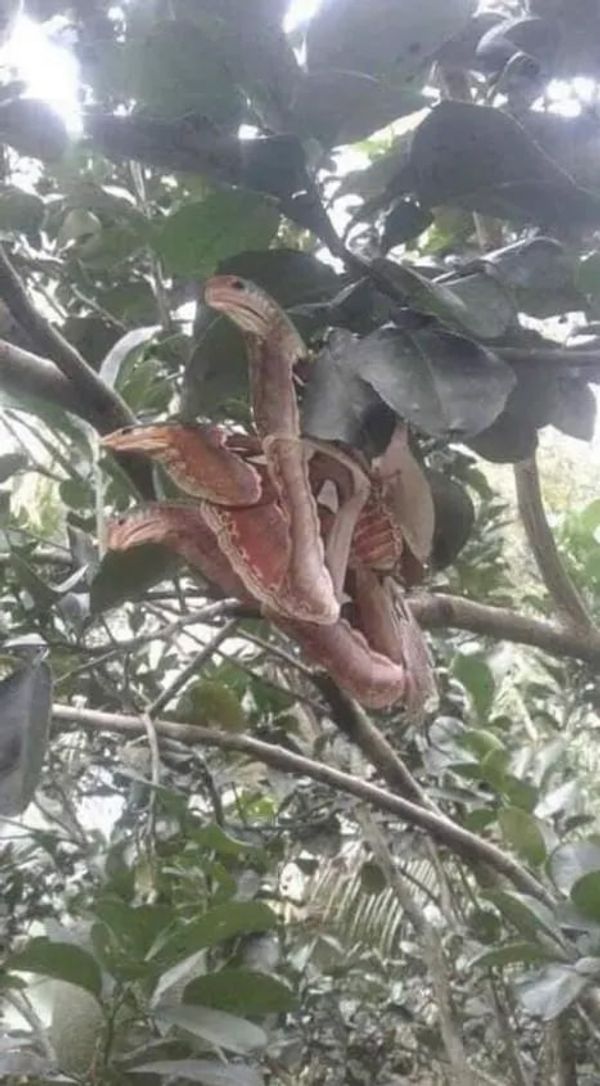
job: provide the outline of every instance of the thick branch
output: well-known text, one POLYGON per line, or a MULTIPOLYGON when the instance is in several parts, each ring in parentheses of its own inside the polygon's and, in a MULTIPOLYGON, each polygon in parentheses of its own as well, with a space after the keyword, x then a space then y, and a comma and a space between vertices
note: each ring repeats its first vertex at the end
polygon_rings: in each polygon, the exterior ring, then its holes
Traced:
MULTIPOLYGON (((241 753, 281 771, 314 779, 337 791, 353 796, 379 810, 385 811, 421 829, 452 851, 470 861, 487 865, 506 878, 517 888, 551 905, 553 900, 542 885, 518 863, 492 843, 485 841, 441 815, 336 769, 279 747, 245 735, 233 735, 205 727, 161 721, 155 724, 157 733, 193 745, 198 744, 241 753)), ((53 706, 53 719, 62 723, 78 724, 97 731, 111 731, 121 734, 137 735, 146 733, 140 717, 81 709, 58 704, 53 706)))
POLYGON ((104 383, 83 357, 33 305, 24 286, 2 248, 0 246, 0 294, 14 318, 25 330, 41 353, 49 357, 72 384, 74 392, 82 399, 89 397, 97 415, 106 419, 106 426, 114 429, 136 422, 135 417, 121 398, 104 383))
POLYGON ((539 572, 548 592, 565 624, 583 631, 589 631, 593 626, 584 603, 563 564, 545 514, 536 459, 534 455, 528 459, 516 464, 514 470, 519 511, 529 544, 536 560, 539 572))
POLYGON ((105 413, 98 414, 93 400, 80 396, 75 387, 68 378, 64 376, 53 362, 22 349, 4 340, 0 340, 0 385, 10 393, 16 396, 24 395, 36 397, 46 400, 78 416, 101 432, 107 432, 105 413))
MULTIPOLYGON (((71 380, 51 361, 16 346, 4 340, 0 340, 0 386, 16 397, 31 396, 61 407, 88 423, 101 435, 131 423, 134 418, 125 404, 91 371, 94 378, 94 388, 92 392, 85 390, 77 380, 71 380)), ((143 496, 151 498, 153 494, 151 471, 147 463, 140 458, 130 454, 118 457, 120 462, 143 496)))
POLYGON ((460 597, 440 594, 434 595, 415 596, 408 601, 412 612, 422 627, 428 629, 455 628, 482 635, 538 648, 561 659, 566 657, 579 660, 600 668, 600 634, 592 629, 587 631, 563 628, 516 613, 508 609, 480 604, 460 597))

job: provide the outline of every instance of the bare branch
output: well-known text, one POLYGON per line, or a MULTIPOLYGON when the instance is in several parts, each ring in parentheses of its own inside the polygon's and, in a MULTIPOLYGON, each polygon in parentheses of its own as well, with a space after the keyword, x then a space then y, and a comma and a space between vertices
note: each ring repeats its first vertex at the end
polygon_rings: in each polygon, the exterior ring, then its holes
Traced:
POLYGON ((581 631, 589 631, 593 626, 584 603, 563 564, 545 514, 536 457, 534 456, 514 465, 514 470, 519 510, 529 544, 533 553, 542 579, 564 623, 581 631))
POLYGON ((232 636, 237 626, 237 619, 232 619, 214 635, 208 643, 194 655, 187 665, 176 675, 171 684, 167 685, 155 699, 147 711, 153 716, 164 708, 176 695, 193 675, 200 672, 202 668, 211 658, 217 650, 226 640, 232 636))
POLYGON ((436 809, 428 796, 413 777, 408 768, 380 731, 371 721, 360 705, 342 691, 330 676, 324 673, 314 673, 313 678, 314 683, 327 700, 334 722, 343 734, 359 748, 390 788, 414 802, 431 809, 436 809))
MULTIPOLYGON (((518 889, 552 905, 553 899, 546 889, 515 860, 492 843, 481 839, 444 816, 334 768, 249 736, 231 734, 201 726, 156 721, 156 733, 184 742, 239 752, 282 771, 314 779, 337 791, 353 796, 379 810, 385 811, 424 831, 452 851, 468 860, 485 864, 507 879, 518 889)), ((94 730, 136 735, 146 733, 141 717, 75 708, 57 703, 53 708, 53 719, 58 722, 81 725, 94 730)))
POLYGON ((135 417, 122 399, 104 383, 83 357, 33 305, 24 286, 5 253, 0 246, 0 294, 14 318, 28 334, 41 353, 51 359, 71 385, 74 397, 90 400, 97 418, 104 419, 104 433, 135 422, 135 417))
POLYGON ((530 618, 507 609, 480 604, 457 596, 438 594, 417 596, 408 601, 412 612, 424 629, 455 628, 540 649, 561 659, 568 658, 579 660, 600 667, 600 633, 592 629, 588 631, 561 628, 550 623, 530 618))
POLYGON ((377 862, 383 871, 399 903, 411 922, 419 939, 424 959, 431 977, 443 1043, 451 1071, 451 1081, 457 1086, 476 1086, 480 1079, 470 1066, 464 1044, 460 1025, 453 1004, 449 972, 441 935, 427 919, 425 912, 415 899, 395 862, 381 829, 370 813, 366 812, 359 818, 367 841, 377 862))

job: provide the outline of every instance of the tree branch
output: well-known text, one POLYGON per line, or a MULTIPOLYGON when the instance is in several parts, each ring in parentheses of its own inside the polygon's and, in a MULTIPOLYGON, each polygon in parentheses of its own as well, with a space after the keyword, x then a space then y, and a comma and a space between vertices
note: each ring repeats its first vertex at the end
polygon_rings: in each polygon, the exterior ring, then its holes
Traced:
MULTIPOLYGON (((63 408, 89 424, 101 435, 131 423, 135 418, 121 399, 91 370, 94 380, 94 386, 91 392, 83 389, 80 383, 67 377, 54 362, 25 350, 5 340, 0 340, 0 386, 17 398, 24 396, 37 398, 63 408)), ((151 469, 143 458, 130 454, 119 454, 117 458, 144 498, 154 497, 151 469)))
POLYGON ((579 660, 600 668, 600 634, 594 628, 587 631, 564 628, 517 613, 505 608, 480 604, 460 597, 443 594, 414 596, 408 600, 412 613, 424 629, 455 628, 540 649, 561 659, 568 658, 579 660))
POLYGON ((545 514, 536 457, 534 456, 514 465, 514 471, 519 511, 530 547, 534 555, 541 578, 563 621, 572 628, 586 632, 594 628, 584 603, 563 564, 545 514))
POLYGON ((600 375, 600 351, 596 348, 575 348, 545 347, 535 348, 494 346, 494 353, 509 363, 536 365, 542 367, 555 366, 566 372, 569 377, 586 377, 591 380, 600 375))
POLYGON ((451 1080, 454 1086, 477 1086, 479 1077, 470 1067, 460 1025, 453 1002, 449 970, 440 933, 428 920, 422 906, 416 901, 396 864, 380 827, 370 813, 364 813, 360 819, 365 837, 397 900, 412 924, 419 939, 424 959, 431 978, 443 1043, 451 1070, 451 1080))
POLYGON ((414 802, 433 810, 435 806, 414 778, 405 764, 377 727, 371 721, 360 705, 342 691, 328 674, 321 672, 315 672, 312 677, 314 683, 324 696, 329 706, 334 723, 347 738, 359 748, 390 788, 414 802))
MULTIPOLYGON (((478 837, 444 816, 327 765, 245 735, 235 735, 201 726, 155 721, 156 733, 194 745, 198 744, 241 753, 284 772, 311 778, 335 790, 355 797, 379 810, 385 811, 421 829, 452 851, 470 861, 487 865, 506 878, 518 889, 552 905, 553 899, 543 886, 517 862, 495 845, 478 837)), ((133 735, 145 734, 144 724, 139 717, 74 708, 56 703, 53 707, 53 720, 68 724, 77 724, 94 730, 133 735)))
POLYGON ((41 353, 51 359, 67 380, 71 383, 74 397, 78 395, 81 400, 89 398, 98 417, 105 420, 103 432, 134 423, 135 417, 123 400, 105 384, 83 357, 35 307, 30 300, 24 286, 0 245, 0 294, 14 318, 22 326, 41 353))

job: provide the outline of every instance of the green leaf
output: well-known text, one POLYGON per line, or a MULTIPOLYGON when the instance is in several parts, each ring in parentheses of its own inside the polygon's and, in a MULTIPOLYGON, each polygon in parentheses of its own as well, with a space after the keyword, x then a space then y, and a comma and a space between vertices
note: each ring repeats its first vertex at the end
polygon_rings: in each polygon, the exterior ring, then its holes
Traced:
POLYGON ((260 286, 284 308, 324 302, 333 298, 339 290, 340 278, 333 269, 311 254, 289 248, 278 248, 265 250, 241 252, 219 264, 218 274, 235 275, 250 280, 260 286))
POLYGON ((212 946, 241 934, 265 932, 277 927, 277 917, 266 904, 254 901, 242 902, 231 901, 208 911, 198 919, 183 926, 155 946, 152 956, 157 958, 166 965, 176 962, 202 949, 212 946))
POLYGON ((191 831, 190 837, 203 848, 213 851, 224 857, 239 857, 245 854, 257 851, 256 846, 233 837, 216 824, 216 822, 196 830, 191 831))
POLYGON ((382 451, 389 441, 395 420, 393 414, 388 428, 375 425, 374 420, 380 421, 382 408, 386 411, 385 405, 372 387, 350 368, 349 360, 355 348, 355 338, 346 330, 336 330, 311 366, 302 402, 302 431, 321 440, 339 440, 363 451, 368 445, 372 428, 383 430, 386 438, 382 451))
POLYGON ((563 893, 569 894, 575 883, 586 875, 592 873, 600 872, 600 841, 592 839, 561 845, 553 851, 549 859, 548 866, 549 873, 555 884, 563 893))
POLYGON ((247 725, 247 720, 239 699, 233 691, 224 684, 212 679, 201 679, 189 686, 178 701, 176 708, 176 716, 180 721, 220 727, 226 731, 243 732, 247 725))
POLYGON ((128 1068, 128 1073, 141 1073, 160 1076, 175 1080, 184 1080, 199 1083, 203 1086, 263 1086, 264 1081, 262 1075, 252 1069, 241 1066, 237 1064, 233 1065, 194 1059, 183 1059, 179 1060, 163 1060, 128 1068))
POLYGON ((551 964, 533 975, 529 974, 514 983, 521 1004, 528 1013, 541 1018, 545 1021, 550 1021, 556 1018, 574 1002, 589 984, 590 978, 577 972, 574 967, 564 964, 551 964))
POLYGON ((600 871, 593 871, 584 875, 573 884, 570 891, 570 898, 575 905, 586 918, 600 922, 600 871))
POLYGON ((518 962, 526 964, 538 963, 542 961, 552 960, 552 955, 542 947, 537 944, 525 942, 515 942, 481 952, 468 962, 468 969, 480 968, 484 969, 500 967, 518 962))
POLYGON ((264 973, 243 969, 227 968, 215 973, 207 974, 196 978, 187 985, 184 991, 183 999, 186 1004, 197 1004, 216 1009, 256 1017, 274 1013, 281 1013, 293 1010, 297 1003, 291 990, 281 981, 264 973))
POLYGON ((426 74, 429 60, 446 40, 461 31, 474 9, 474 0, 403 0, 402 4, 389 4, 388 0, 372 0, 367 7, 362 0, 325 0, 309 24, 306 44, 308 70, 334 69, 380 76, 396 84, 412 79, 420 71, 426 74))
POLYGON ((43 936, 31 940, 23 950, 11 956, 6 963, 7 968, 17 971, 30 972, 65 981, 84 989, 97 997, 101 996, 102 980, 98 963, 87 951, 71 943, 53 942, 43 936))
POLYGON ((52 678, 50 670, 44 663, 37 663, 31 666, 21 668, 0 682, 0 815, 13 816, 24 812, 33 797, 40 777, 47 744, 52 698, 52 678))
POLYGON ((470 538, 475 522, 475 511, 473 503, 467 491, 459 483, 437 471, 426 472, 435 508, 435 525, 431 561, 434 568, 440 570, 453 563, 470 538))
POLYGON ((94 913, 113 933, 126 950, 142 959, 160 934, 168 929, 172 922, 172 911, 166 906, 154 906, 146 905, 134 907, 127 904, 118 898, 108 898, 95 905, 94 913))
POLYGON ((105 357, 100 368, 100 377, 112 388, 116 387, 122 365, 132 352, 150 342, 160 330, 160 326, 152 325, 153 326, 140 327, 124 334, 113 346, 105 357))
POLYGON ((10 144, 20 155, 49 161, 62 157, 69 145, 69 138, 63 118, 43 100, 22 97, 9 99, 0 103, 0 139, 10 144))
POLYGON ((550 909, 542 903, 531 896, 510 891, 495 890, 486 892, 486 897, 495 904, 501 913, 527 938, 535 938, 541 931, 548 935, 555 937, 560 934, 560 929, 550 909))
POLYGON ((479 718, 485 721, 491 708, 495 691, 495 682, 491 669, 484 659, 474 655, 458 654, 453 666, 454 674, 467 690, 470 695, 479 718))
POLYGON ((358 341, 346 332, 336 334, 311 368, 303 404, 303 425, 306 432, 326 440, 342 440, 355 444, 362 431, 369 429, 369 418, 379 410, 376 394, 388 407, 419 429, 436 436, 476 433, 488 426, 502 410, 515 379, 510 369, 483 348, 459 336, 428 327, 407 330, 386 326, 358 341))
POLYGON ((386 889, 388 883, 385 873, 379 865, 373 861, 366 861, 362 866, 360 870, 360 875, 361 887, 364 892, 373 895, 377 895, 386 889))
POLYGON ((407 265, 385 262, 382 266, 415 310, 435 316, 443 323, 485 342, 501 338, 516 320, 516 307, 502 285, 491 277, 482 274, 458 277, 438 282, 428 279, 407 265))
POLYGON ((154 585, 171 577, 177 567, 177 562, 170 551, 158 544, 144 544, 127 551, 109 551, 104 557, 92 582, 90 590, 90 606, 92 613, 97 614, 109 609, 119 606, 125 602, 140 599, 154 585))
POLYGON ((145 105, 150 116, 178 119, 188 114, 196 114, 211 121, 216 125, 235 129, 243 118, 243 100, 237 80, 233 78, 221 46, 219 27, 206 18, 202 29, 186 18, 155 23, 148 34, 138 40, 132 39, 123 48, 120 60, 125 69, 123 83, 129 83, 131 96, 145 105))
POLYGON ((307 73, 300 85, 293 111, 292 127, 299 135, 317 140, 326 148, 363 140, 375 131, 384 127, 396 119, 424 108, 429 103, 424 95, 409 83, 397 86, 360 71, 325 68, 307 73))
POLYGON ((199 203, 186 204, 169 216, 155 237, 154 248, 163 261, 167 272, 176 275, 206 277, 215 271, 218 263, 247 249, 267 247, 277 232, 280 214, 275 207, 260 196, 243 190, 217 191, 199 203))
POLYGON ((159 1004, 154 1011, 156 1019, 164 1025, 177 1027, 219 1048, 240 1054, 245 1054, 264 1047, 267 1042, 266 1034, 257 1026, 241 1018, 222 1011, 190 1004, 178 1005, 159 1004))
POLYGON ((38 196, 13 186, 6 186, 0 193, 0 232, 30 234, 37 232, 41 228, 45 213, 45 206, 43 200, 38 196))
POLYGON ((425 206, 449 205, 504 219, 520 222, 568 222, 591 225, 600 221, 600 199, 594 194, 578 187, 569 175, 553 162, 514 119, 501 110, 456 100, 446 100, 435 107, 416 130, 413 137, 406 183, 425 206), (477 155, 471 152, 476 145, 477 155))
POLYGON ((544 838, 538 820, 523 809, 514 806, 502 809, 499 814, 498 820, 504 836, 509 845, 528 862, 534 866, 542 865, 546 857, 546 848, 544 838))

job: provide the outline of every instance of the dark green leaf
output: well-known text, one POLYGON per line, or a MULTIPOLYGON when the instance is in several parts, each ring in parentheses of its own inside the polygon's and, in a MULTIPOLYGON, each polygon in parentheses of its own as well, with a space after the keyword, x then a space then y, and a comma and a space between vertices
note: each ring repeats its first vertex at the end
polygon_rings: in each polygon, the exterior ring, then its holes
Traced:
POLYGON ((64 120, 44 101, 32 98, 16 98, 0 103, 0 139, 8 143, 21 155, 48 161, 62 157, 69 144, 69 139, 64 120))
POLYGON ((51 708, 52 682, 51 672, 43 662, 27 667, 23 667, 0 682, 0 813, 5 816, 14 816, 23 812, 33 797, 40 776, 46 749, 51 708))
POLYGON ((503 915, 527 938, 535 938, 541 931, 546 935, 555 936, 559 935, 559 928, 555 918, 549 908, 539 901, 527 895, 509 891, 488 891, 486 895, 498 908, 503 915))
POLYGON ((600 871, 593 871, 584 875, 573 884, 570 891, 570 898, 580 912, 587 918, 600 922, 600 871))
POLYGON ((45 212, 45 206, 40 197, 16 187, 7 186, 0 193, 0 231, 28 234, 35 233, 41 228, 45 212))
POLYGON ((112 347, 104 359, 100 368, 100 376, 111 388, 117 384, 121 367, 123 363, 133 351, 152 340, 159 330, 159 326, 150 326, 137 328, 123 335, 112 347))
POLYGON ((443 569, 454 562, 470 537, 475 523, 475 510, 469 494, 459 483, 437 471, 428 471, 427 476, 434 504, 435 514, 435 525, 431 559, 432 565, 437 569, 443 569))
POLYGON ((400 117, 424 108, 428 104, 425 96, 409 84, 395 86, 360 71, 325 69, 308 72, 301 84, 294 108, 292 123, 294 131, 303 137, 312 137, 328 148, 361 140, 400 117))
POLYGON ((429 279, 408 265, 386 263, 382 266, 415 310, 432 315, 451 327, 485 342, 503 337, 516 319, 516 310, 512 300, 500 283, 485 275, 464 276, 437 282, 429 279))
POLYGON ((582 189, 533 142, 522 127, 506 113, 498 109, 449 100, 435 107, 418 128, 413 139, 407 185, 414 188, 419 199, 427 206, 447 204, 510 220, 546 223, 561 222, 596 223, 600 218, 600 198, 582 189))
POLYGON ((525 942, 516 942, 484 951, 475 956, 469 963, 469 969, 479 968, 486 969, 494 967, 500 967, 518 962, 528 964, 538 963, 542 961, 552 960, 552 957, 547 950, 537 944, 525 942))
POLYGON ((259 196, 244 190, 215 192, 199 203, 186 204, 168 217, 156 236, 154 246, 158 254, 164 261, 167 272, 171 274, 203 277, 212 274, 220 262, 248 249, 267 247, 277 231, 279 216, 277 209, 259 196))
POLYGON ((238 697, 228 686, 213 679, 201 679, 191 684, 184 692, 177 704, 176 713, 178 719, 188 723, 219 727, 227 731, 243 732, 247 725, 247 719, 238 697))
POLYGON ((388 328, 378 330, 355 344, 348 351, 348 365, 355 374, 371 385, 383 400, 402 417, 427 433, 436 436, 477 434, 491 424, 504 407, 515 380, 513 372, 491 352, 461 336, 426 327, 410 331, 388 328))
POLYGON ((172 921, 172 913, 167 906, 141 906, 133 907, 116 897, 102 900, 95 906, 94 913, 114 934, 127 951, 141 959, 162 932, 166 930, 172 921))
POLYGON ((431 225, 434 221, 432 213, 411 200, 400 199, 393 206, 384 219, 382 239, 382 247, 384 252, 415 238, 431 225))
POLYGON ((97 962, 89 953, 80 947, 70 943, 54 942, 44 937, 31 939, 24 950, 11 956, 6 964, 11 970, 36 973, 56 979, 66 981, 84 989, 99 998, 102 986, 101 972, 97 962))
POLYGON ((158 1021, 167 1026, 175 1026, 220 1048, 240 1054, 245 1054, 266 1046, 267 1038, 263 1030, 246 1020, 222 1011, 191 1004, 177 1005, 159 1004, 155 1009, 155 1015, 158 1021))
POLYGON ((256 1017, 274 1013, 281 1013, 293 1010, 296 1004, 293 993, 283 982, 267 974, 244 969, 226 968, 217 973, 211 973, 195 978, 185 989, 183 997, 185 1003, 196 1004, 232 1013, 256 1017))
POLYGON ((169 550, 160 545, 154 544, 144 544, 127 551, 109 551, 104 557, 92 582, 90 592, 90 605, 92 613, 98 613, 119 606, 124 602, 139 599, 154 585, 172 576, 178 564, 169 550))
POLYGON ((574 967, 564 964, 551 964, 533 974, 528 974, 515 984, 520 1002, 529 1014, 540 1017, 545 1021, 550 1021, 556 1018, 576 1000, 589 983, 589 978, 578 973, 574 967))
POLYGON ((122 57, 132 96, 145 105, 151 116, 177 119, 189 114, 196 113, 218 125, 232 128, 241 122, 243 115, 243 100, 237 80, 232 79, 219 40, 219 28, 211 35, 208 22, 202 30, 191 21, 182 19, 155 23, 148 35, 138 41, 131 40, 122 57))
POLYGON ((340 277, 327 265, 312 255, 298 250, 279 248, 270 250, 241 252, 228 259, 222 260, 218 267, 218 274, 236 275, 254 282, 261 287, 284 308, 306 304, 322 302, 333 298, 339 288, 340 277))
POLYGON ((302 403, 302 424, 304 433, 322 440, 338 440, 360 449, 368 448, 371 443, 371 437, 379 433, 382 444, 381 452, 387 446, 395 421, 391 413, 387 426, 381 426, 381 409, 387 411, 380 398, 371 386, 361 379, 352 364, 351 358, 357 343, 350 333, 340 330, 330 337, 327 345, 312 364, 302 403))
POLYGON ((373 861, 367 861, 361 866, 360 873, 361 888, 364 892, 369 894, 376 895, 380 894, 388 885, 385 873, 379 865, 373 861))
POLYGON ((455 661, 453 669, 455 674, 459 680, 466 688, 472 699, 479 718, 485 720, 492 705, 495 689, 495 682, 492 672, 485 660, 480 657, 469 655, 459 654, 455 661))
POLYGON ((197 920, 193 921, 182 927, 155 947, 154 955, 167 965, 174 963, 202 949, 212 946, 241 934, 264 932, 272 929, 277 926, 277 918, 270 908, 261 902, 239 902, 231 901, 208 911, 197 920))
POLYGON ((500 811, 498 818, 503 834, 509 845, 529 863, 535 866, 541 865, 546 857, 546 848, 544 838, 537 819, 527 812, 517 807, 507 807, 500 811))
POLYGON ((413 78, 446 40, 460 31, 473 11, 473 0, 406 0, 400 5, 391 5, 385 0, 373 0, 367 8, 362 0, 325 0, 309 25, 307 37, 307 61, 309 69, 338 69, 384 77, 397 84, 413 78))

